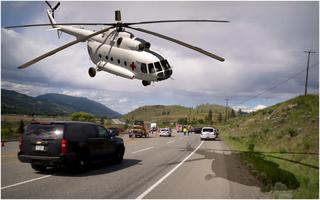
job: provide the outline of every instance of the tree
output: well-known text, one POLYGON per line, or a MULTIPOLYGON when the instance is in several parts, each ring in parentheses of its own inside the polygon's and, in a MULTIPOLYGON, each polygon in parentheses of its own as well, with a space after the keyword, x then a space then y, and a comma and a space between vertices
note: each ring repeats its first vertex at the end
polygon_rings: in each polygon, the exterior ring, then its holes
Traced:
POLYGON ((178 122, 178 124, 186 125, 188 122, 187 118, 179 118, 177 122, 178 122))
POLYGON ((241 108, 239 108, 238 113, 239 117, 240 116, 242 115, 242 111, 241 108))
POLYGON ((218 114, 217 120, 219 123, 222 122, 222 115, 220 111, 218 114))
POLYGON ((71 116, 71 120, 74 121, 85 121, 94 122, 95 120, 94 116, 92 114, 84 112, 74 112, 76 113, 72 113, 71 116))
POLYGON ((18 133, 22 134, 24 131, 24 124, 23 120, 20 120, 19 126, 18 129, 18 133))
POLYGON ((235 112, 232 108, 231 111, 230 117, 233 118, 236 116, 235 113, 235 112))

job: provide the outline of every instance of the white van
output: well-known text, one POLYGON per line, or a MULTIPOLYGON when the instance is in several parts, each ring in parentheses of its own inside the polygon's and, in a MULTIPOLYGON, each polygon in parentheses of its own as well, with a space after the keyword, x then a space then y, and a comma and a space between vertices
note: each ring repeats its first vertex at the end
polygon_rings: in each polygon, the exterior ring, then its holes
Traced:
POLYGON ((203 127, 201 131, 201 136, 200 134, 201 140, 207 139, 211 139, 215 140, 217 137, 216 130, 212 127, 203 127))

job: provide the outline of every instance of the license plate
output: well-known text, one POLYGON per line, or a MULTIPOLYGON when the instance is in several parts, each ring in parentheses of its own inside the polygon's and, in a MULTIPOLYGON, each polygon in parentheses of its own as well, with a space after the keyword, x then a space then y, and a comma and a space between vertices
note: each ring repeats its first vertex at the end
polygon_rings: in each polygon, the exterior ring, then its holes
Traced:
POLYGON ((44 151, 44 146, 42 145, 36 145, 35 148, 36 151, 44 151))

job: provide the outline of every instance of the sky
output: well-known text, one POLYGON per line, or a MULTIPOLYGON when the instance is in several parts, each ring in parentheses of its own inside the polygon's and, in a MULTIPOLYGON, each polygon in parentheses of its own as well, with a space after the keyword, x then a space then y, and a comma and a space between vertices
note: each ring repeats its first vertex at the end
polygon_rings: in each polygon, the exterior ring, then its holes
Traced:
MULTIPOLYGON (((303 94, 306 74, 307 55, 304 51, 319 51, 319 2, 210 2, 172 2, 168 1, 136 2, 62 2, 55 14, 56 22, 114 22, 114 10, 122 10, 122 22, 135 22, 155 20, 184 19, 208 19, 229 20, 231 23, 181 23, 137 25, 136 26, 173 37, 201 48, 225 58, 225 62, 221 62, 171 42, 143 33, 129 30, 136 36, 150 42, 152 49, 161 53, 173 67, 172 79, 154 83, 147 87, 142 86, 141 81, 125 79, 105 72, 100 72, 92 79, 88 74, 88 69, 94 65, 90 60, 87 51, 86 43, 80 43, 43 60, 26 69, 17 69, 18 66, 36 57, 75 39, 74 37, 63 33, 59 40, 55 31, 49 31, 49 27, 13 29, 4 29, 4 26, 40 23, 49 23, 46 13, 47 5, 43 2, 11 2, 1 1, 1 88, 13 90, 32 96, 48 93, 56 93, 86 97, 101 103, 114 110, 124 114, 144 105, 179 105, 191 107, 206 103, 225 105, 225 99, 229 99, 229 105, 236 109, 241 108, 247 112, 263 108, 303 94), (299 74, 282 85, 248 101, 244 101, 282 82, 295 74, 299 74)), ((310 66, 308 86, 308 93, 319 94, 319 54, 311 54, 310 59, 310 66)), ((102 26, 85 26, 91 30, 100 30, 102 26)))

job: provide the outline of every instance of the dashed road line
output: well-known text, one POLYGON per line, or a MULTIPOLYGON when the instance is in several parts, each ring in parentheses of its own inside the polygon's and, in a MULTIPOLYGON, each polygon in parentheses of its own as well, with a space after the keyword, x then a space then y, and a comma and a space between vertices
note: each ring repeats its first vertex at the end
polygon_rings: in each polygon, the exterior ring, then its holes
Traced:
POLYGON ((183 160, 171 170, 160 179, 154 184, 150 187, 144 192, 135 199, 141 199, 145 197, 147 195, 154 189, 162 182, 168 177, 176 170, 187 160, 198 150, 203 143, 203 140, 193 152, 192 152, 183 160))
POLYGON ((175 140, 174 140, 167 142, 167 144, 169 144, 175 142, 175 140))
POLYGON ((32 179, 25 181, 10 185, 2 187, 1 190, 13 187, 27 183, 39 180, 53 176, 51 175, 45 175, 47 176, 43 176, 38 178, 32 179))
POLYGON ((136 151, 132 152, 132 154, 138 153, 144 151, 154 148, 153 146, 151 147, 150 147, 136 151))

